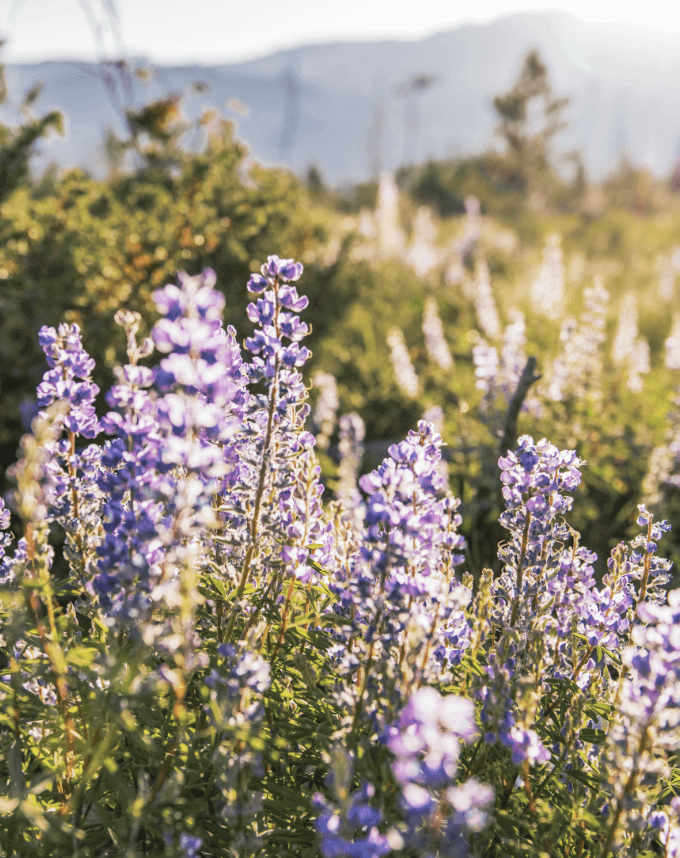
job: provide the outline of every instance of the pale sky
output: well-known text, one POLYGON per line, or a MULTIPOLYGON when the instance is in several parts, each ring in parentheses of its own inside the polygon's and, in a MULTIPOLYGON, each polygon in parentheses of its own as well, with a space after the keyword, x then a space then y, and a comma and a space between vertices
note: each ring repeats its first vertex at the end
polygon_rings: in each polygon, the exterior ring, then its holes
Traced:
POLYGON ((35 62, 46 59, 77 58, 87 60, 120 57, 144 57, 153 62, 169 64, 192 62, 212 63, 237 61, 263 56, 279 49, 320 42, 391 38, 415 39, 468 22, 482 22, 518 11, 563 8, 588 21, 646 23, 675 33, 680 32, 680 5, 674 0, 574 0, 543 2, 539 0, 477 0, 473 3, 456 0, 0 0, 0 36, 8 40, 0 55, 0 62, 35 62))

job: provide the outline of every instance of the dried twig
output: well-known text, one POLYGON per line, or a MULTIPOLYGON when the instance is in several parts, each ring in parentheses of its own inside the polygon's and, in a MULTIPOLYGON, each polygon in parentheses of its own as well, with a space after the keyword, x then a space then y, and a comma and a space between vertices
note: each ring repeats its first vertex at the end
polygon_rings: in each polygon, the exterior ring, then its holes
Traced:
POLYGON ((528 358, 514 393, 511 399, 504 419, 503 432, 500 443, 500 454, 504 455, 516 445, 518 431, 517 426, 519 414, 523 403, 531 386, 543 376, 535 373, 537 359, 533 356, 528 358))

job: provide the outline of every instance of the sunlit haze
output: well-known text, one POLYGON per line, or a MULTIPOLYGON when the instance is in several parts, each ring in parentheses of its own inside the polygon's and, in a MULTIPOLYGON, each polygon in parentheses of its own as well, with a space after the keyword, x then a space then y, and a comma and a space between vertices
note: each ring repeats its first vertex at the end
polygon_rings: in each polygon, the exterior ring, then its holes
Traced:
MULTIPOLYGON (((390 0, 256 0, 244 3, 233 0, 51 0, 0 0, 0 35, 7 39, 1 58, 6 62, 34 62, 47 59, 74 58, 92 60, 122 56, 136 56, 164 64, 191 62, 232 62, 266 55, 277 50, 312 43, 339 41, 389 39, 415 39, 466 23, 481 22, 520 11, 553 9, 557 3, 527 2, 519 7, 506 0, 480 0, 474 4, 436 0, 422 0, 409 4, 396 4, 390 0)), ((559 7, 592 22, 630 22, 664 29, 671 33, 680 33, 680 6, 665 2, 628 3, 574 0, 559 7)))

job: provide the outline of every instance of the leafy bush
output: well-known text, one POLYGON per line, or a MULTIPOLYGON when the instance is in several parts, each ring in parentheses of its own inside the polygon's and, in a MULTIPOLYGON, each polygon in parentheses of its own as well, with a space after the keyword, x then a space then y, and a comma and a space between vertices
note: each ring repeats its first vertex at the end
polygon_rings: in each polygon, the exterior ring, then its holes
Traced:
POLYGON ((111 369, 124 344, 112 320, 120 307, 141 312, 146 321, 154 315, 151 293, 181 266, 195 273, 209 264, 217 271, 234 321, 241 326, 247 321, 237 298, 241 284, 275 239, 284 253, 302 255, 320 238, 304 208, 305 193, 295 178, 286 172, 245 165, 246 149, 234 141, 230 124, 213 121, 204 150, 200 154, 174 153, 175 170, 143 164, 131 174, 118 174, 105 181, 95 181, 78 168, 59 178, 54 193, 35 193, 24 183, 0 204, 0 353, 4 409, 0 423, 0 459, 5 467, 14 459, 20 434, 19 405, 29 400, 39 378, 41 357, 36 345, 39 328, 51 322, 63 321, 82 325, 87 349, 97 360, 97 380, 102 387, 111 383, 111 369))

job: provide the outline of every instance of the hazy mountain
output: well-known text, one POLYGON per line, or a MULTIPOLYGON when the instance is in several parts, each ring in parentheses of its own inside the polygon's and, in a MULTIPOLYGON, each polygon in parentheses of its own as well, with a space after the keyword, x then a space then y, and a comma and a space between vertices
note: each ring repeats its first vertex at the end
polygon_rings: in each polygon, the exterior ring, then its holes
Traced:
MULTIPOLYGON (((331 183, 367 178, 376 165, 389 170, 404 162, 478 152, 493 144, 493 96, 507 90, 515 80, 527 49, 538 48, 546 61, 555 94, 570 96, 569 129, 558 138, 561 148, 580 148, 591 176, 600 177, 613 167, 621 152, 661 174, 669 172, 680 152, 680 37, 648 26, 586 23, 568 13, 557 11, 511 15, 487 24, 462 26, 417 42, 387 41, 306 46, 240 64, 149 67, 153 77, 147 84, 128 78, 113 97, 96 64, 73 61, 8 66, 7 82, 14 101, 38 79, 46 85, 35 112, 59 107, 67 116, 67 140, 53 136, 41 148, 37 169, 54 159, 61 165, 81 164, 100 174, 105 170, 101 144, 107 124, 122 130, 120 111, 113 103, 139 105, 168 93, 185 91, 185 113, 192 117, 211 105, 237 121, 239 136, 249 144, 255 158, 267 164, 283 163, 300 172, 314 162, 331 183), (435 79, 416 96, 405 96, 404 85, 420 75, 435 79), (247 115, 240 115, 226 105, 233 98, 247 107, 247 115), (189 93, 194 80, 209 84, 207 93, 189 93)), ((0 113, 5 120, 17 117, 6 107, 0 113)))

